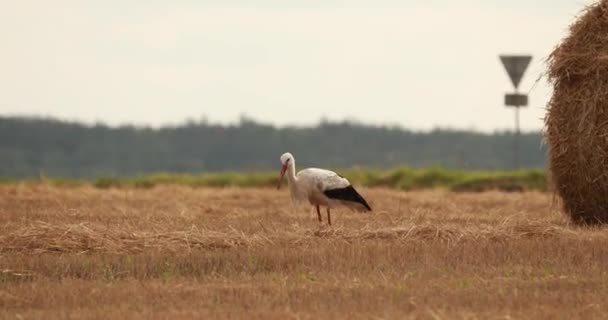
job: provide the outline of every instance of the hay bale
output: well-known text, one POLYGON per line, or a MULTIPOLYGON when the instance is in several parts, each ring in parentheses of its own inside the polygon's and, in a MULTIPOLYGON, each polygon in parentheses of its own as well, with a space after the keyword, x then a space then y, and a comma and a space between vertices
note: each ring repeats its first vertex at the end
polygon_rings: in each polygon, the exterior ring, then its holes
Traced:
POLYGON ((549 164, 552 181, 556 192, 562 199, 565 210, 575 223, 584 224, 599 224, 608 222, 608 0, 602 0, 586 9, 570 28, 570 33, 553 52, 548 59, 548 76, 555 89, 548 106, 545 137, 549 148, 549 164))

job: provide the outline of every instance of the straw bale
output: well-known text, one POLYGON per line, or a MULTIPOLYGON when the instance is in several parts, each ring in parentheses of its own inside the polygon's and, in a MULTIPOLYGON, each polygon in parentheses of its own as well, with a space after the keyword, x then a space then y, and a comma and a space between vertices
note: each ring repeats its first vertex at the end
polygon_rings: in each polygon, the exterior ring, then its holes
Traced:
POLYGON ((549 148, 549 169, 555 191, 562 200, 565 211, 576 224, 602 224, 608 222, 608 0, 603 0, 586 8, 570 27, 569 34, 554 50, 548 60, 548 76, 555 89, 548 105, 547 115, 545 119, 545 138, 549 148))

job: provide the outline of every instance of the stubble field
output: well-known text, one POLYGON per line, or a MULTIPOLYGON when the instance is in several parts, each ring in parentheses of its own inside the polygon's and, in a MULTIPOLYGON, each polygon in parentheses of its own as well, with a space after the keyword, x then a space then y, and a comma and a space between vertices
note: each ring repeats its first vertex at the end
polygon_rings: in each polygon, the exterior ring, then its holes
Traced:
POLYGON ((444 191, 403 192, 381 189, 360 189, 375 210, 373 214, 356 214, 343 209, 332 212, 333 227, 318 223, 314 211, 290 206, 288 192, 269 189, 196 189, 163 185, 148 189, 98 189, 87 186, 68 188, 17 184, 0 186, 0 318, 88 319, 223 318, 307 319, 330 318, 357 319, 471 319, 608 318, 608 232, 604 229, 570 227, 550 194, 538 192, 514 193, 455 193, 444 191))

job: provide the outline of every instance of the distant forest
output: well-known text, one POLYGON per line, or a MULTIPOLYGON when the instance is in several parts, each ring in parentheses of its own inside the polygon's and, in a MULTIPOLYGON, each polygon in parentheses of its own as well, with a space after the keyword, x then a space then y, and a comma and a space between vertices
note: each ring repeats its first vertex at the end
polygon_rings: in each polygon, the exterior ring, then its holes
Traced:
MULTIPOLYGON (((276 170, 279 166, 279 155, 288 150, 295 155, 298 166, 318 166, 334 168, 367 167, 391 167, 405 165, 413 167, 439 166, 458 169, 513 169, 513 132, 498 132, 487 134, 467 131, 438 129, 427 132, 416 132, 397 127, 370 126, 351 122, 322 122, 314 127, 288 127, 280 128, 243 118, 239 124, 228 126, 192 121, 176 126, 170 126, 157 129, 130 126, 112 127, 104 125, 86 125, 49 119, 0 117, 0 177, 30 177, 39 175, 73 177, 130 176, 159 172, 196 173, 223 171, 243 171, 276 170)), ((545 152, 540 132, 523 134, 520 138, 520 166, 530 168, 539 168, 545 165, 545 152)))

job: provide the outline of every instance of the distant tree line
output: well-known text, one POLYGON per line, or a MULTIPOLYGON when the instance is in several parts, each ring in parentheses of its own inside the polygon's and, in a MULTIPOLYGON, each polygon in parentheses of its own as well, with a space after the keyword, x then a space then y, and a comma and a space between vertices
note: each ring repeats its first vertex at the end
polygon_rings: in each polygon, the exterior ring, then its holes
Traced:
MULTIPOLYGON (((40 175, 74 177, 129 176, 158 172, 197 173, 217 171, 252 171, 278 169, 280 153, 287 151, 294 153, 299 166, 320 166, 336 168, 359 166, 371 167, 412 166, 438 166, 467 169, 511 169, 513 165, 513 132, 497 132, 490 134, 466 131, 437 129, 429 132, 416 132, 397 127, 371 126, 349 122, 322 122, 314 127, 291 127, 279 128, 244 118, 236 125, 222 125, 191 121, 179 126, 169 126, 157 129, 130 126, 112 127, 101 124, 91 126, 49 119, 0 117, 0 177, 27 177, 40 175)), ((545 163, 545 152, 539 132, 522 134, 520 138, 520 164, 524 167, 543 167, 545 163)))

